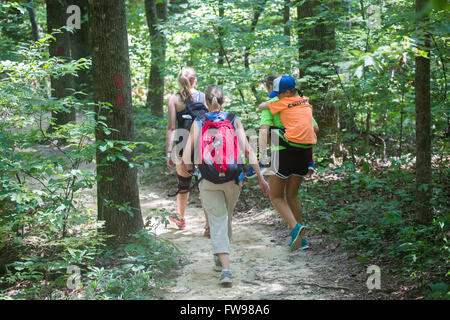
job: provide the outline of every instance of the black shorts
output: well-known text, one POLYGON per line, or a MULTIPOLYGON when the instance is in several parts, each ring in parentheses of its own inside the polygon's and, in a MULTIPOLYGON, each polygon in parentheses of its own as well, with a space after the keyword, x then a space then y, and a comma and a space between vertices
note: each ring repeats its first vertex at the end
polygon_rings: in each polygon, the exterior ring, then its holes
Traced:
POLYGON ((308 168, 311 156, 311 148, 288 148, 280 150, 272 150, 271 157, 271 169, 274 173, 274 174, 283 179, 285 179, 292 175, 295 175, 303 177, 307 175, 308 171, 308 168))

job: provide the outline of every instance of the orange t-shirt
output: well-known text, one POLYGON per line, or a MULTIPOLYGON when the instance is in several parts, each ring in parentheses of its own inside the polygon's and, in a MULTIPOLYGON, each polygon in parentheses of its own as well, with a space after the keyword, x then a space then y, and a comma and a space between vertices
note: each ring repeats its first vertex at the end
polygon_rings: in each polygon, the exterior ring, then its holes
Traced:
POLYGON ((309 103, 309 98, 305 96, 295 96, 293 97, 287 97, 275 102, 269 102, 269 107, 272 114, 280 113, 280 118, 286 129, 284 137, 291 142, 303 144, 317 144, 317 138, 313 128, 313 124, 312 107, 309 103))

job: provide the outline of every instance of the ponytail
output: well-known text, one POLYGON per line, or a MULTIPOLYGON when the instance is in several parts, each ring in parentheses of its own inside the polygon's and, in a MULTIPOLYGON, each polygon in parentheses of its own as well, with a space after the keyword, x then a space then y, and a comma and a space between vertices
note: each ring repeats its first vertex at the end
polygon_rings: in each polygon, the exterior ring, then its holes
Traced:
POLYGON ((180 85, 180 94, 184 101, 185 100, 189 97, 191 100, 192 98, 191 88, 194 84, 196 79, 196 73, 194 69, 190 67, 184 67, 180 72, 178 76, 178 81, 180 85))
POLYGON ((214 96, 212 99, 211 104, 211 109, 214 110, 218 110, 222 107, 221 106, 218 101, 218 98, 214 96))
POLYGON ((180 92, 181 97, 182 95, 183 100, 185 100, 189 97, 191 100, 192 98, 192 94, 190 88, 191 86, 188 78, 187 77, 182 75, 178 78, 181 87, 180 92))
POLYGON ((206 88, 205 93, 205 97, 208 102, 209 102, 211 111, 216 110, 220 110, 221 107, 224 101, 223 91, 222 90, 219 86, 215 85, 211 85, 206 88))

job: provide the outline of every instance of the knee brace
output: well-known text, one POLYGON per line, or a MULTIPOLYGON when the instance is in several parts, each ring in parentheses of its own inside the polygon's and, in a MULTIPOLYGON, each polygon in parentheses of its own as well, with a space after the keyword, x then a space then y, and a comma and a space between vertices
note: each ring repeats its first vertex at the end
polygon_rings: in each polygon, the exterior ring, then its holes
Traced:
POLYGON ((178 184, 178 193, 188 193, 192 178, 192 176, 186 177, 181 176, 177 174, 178 184))

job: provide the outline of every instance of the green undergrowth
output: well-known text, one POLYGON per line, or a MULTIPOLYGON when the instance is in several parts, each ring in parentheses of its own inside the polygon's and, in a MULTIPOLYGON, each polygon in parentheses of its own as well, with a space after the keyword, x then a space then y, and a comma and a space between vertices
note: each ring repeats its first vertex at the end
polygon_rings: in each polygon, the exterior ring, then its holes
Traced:
POLYGON ((389 159, 384 163, 364 161, 358 166, 348 162, 338 166, 332 165, 320 166, 313 183, 308 183, 299 194, 304 206, 305 218, 312 228, 332 240, 337 241, 346 247, 356 250, 359 262, 389 266, 396 277, 412 287, 415 295, 421 295, 431 299, 448 299, 450 290, 449 283, 449 236, 450 216, 448 212, 449 202, 448 170, 433 168, 433 197, 432 201, 434 217, 430 225, 417 224, 414 219, 415 197, 415 176, 411 167, 411 157, 406 156, 400 159, 389 159))
POLYGON ((166 135, 167 117, 160 117, 152 115, 149 108, 140 107, 135 109, 135 115, 136 141, 145 142, 138 146, 137 152, 138 156, 136 161, 139 165, 140 183, 145 184, 155 183, 159 184, 161 183, 167 187, 173 184, 176 185, 175 171, 171 171, 167 168, 166 161, 166 135))
POLYGON ((48 56, 48 43, 52 36, 48 35, 33 45, 24 44, 17 48, 22 61, 0 61, 0 113, 2 120, 0 124, 0 299, 155 299, 161 296, 160 290, 168 270, 177 265, 177 251, 173 245, 156 237, 150 224, 138 234, 131 236, 129 243, 111 245, 107 236, 103 234, 102 224, 98 222, 94 204, 89 202, 93 196, 97 177, 92 169, 96 151, 109 151, 110 161, 128 161, 123 155, 139 147, 136 158, 129 161, 130 166, 136 166, 141 171, 152 166, 153 146, 144 139, 134 143, 113 140, 95 141, 94 132, 96 128, 110 135, 112 129, 105 124, 103 116, 96 120, 93 104, 83 97, 70 96, 59 100, 52 98, 46 82, 51 77, 58 78, 68 73, 72 74, 89 67, 90 61, 82 59, 68 63, 48 56), (50 113, 66 111, 73 108, 80 121, 54 127, 53 131, 48 130, 49 124, 54 124, 50 113))

